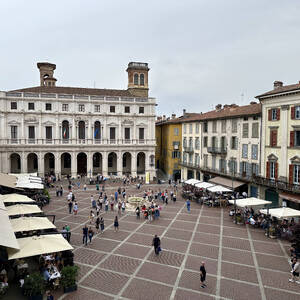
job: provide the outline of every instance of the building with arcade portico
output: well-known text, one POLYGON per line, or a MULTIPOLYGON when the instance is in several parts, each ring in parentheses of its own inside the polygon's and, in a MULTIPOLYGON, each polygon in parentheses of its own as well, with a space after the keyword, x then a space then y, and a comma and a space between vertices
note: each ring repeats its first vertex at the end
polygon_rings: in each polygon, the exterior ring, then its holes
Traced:
POLYGON ((128 88, 124 90, 68 87, 56 86, 57 79, 53 77, 56 64, 46 63, 37 63, 40 74, 40 86, 25 88, 0 93, 0 172, 7 173, 26 173, 36 172, 41 176, 52 173, 58 176, 84 174, 89 176, 97 174, 123 176, 123 175, 142 176, 149 172, 151 180, 155 175, 155 113, 156 99, 148 96, 148 63, 130 62, 127 69, 128 77, 128 88))

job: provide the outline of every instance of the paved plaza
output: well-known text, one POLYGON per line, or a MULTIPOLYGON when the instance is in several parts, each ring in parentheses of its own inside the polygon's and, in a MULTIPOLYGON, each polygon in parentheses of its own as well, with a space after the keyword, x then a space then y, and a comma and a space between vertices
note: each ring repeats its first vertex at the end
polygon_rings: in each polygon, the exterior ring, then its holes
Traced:
MULTIPOLYGON (((90 210, 90 196, 96 194, 95 186, 88 186, 88 191, 74 189, 79 208, 78 216, 69 215, 65 193, 63 197, 57 198, 51 189, 52 200, 50 204, 43 209, 47 213, 54 213, 56 217, 55 225, 60 229, 67 224, 71 226, 71 243, 74 248, 74 261, 80 268, 78 283, 78 291, 65 295, 60 292, 55 292, 56 299, 92 300, 97 299, 206 299, 291 299, 300 299, 300 286, 288 282, 290 273, 288 250, 289 246, 288 242, 267 238, 262 231, 246 226, 234 224, 226 208, 212 208, 193 203, 189 214, 180 195, 176 204, 170 203, 162 209, 160 219, 150 223, 142 218, 138 220, 133 212, 127 212, 119 218, 119 232, 113 231, 113 220, 117 212, 103 213, 105 224, 105 233, 95 235, 91 245, 86 246, 82 245, 82 226, 87 223, 90 210), (205 261, 207 272, 207 286, 204 290, 200 288, 199 270, 201 261, 205 261), (151 245, 154 234, 160 235, 162 251, 159 257, 155 256, 151 245)), ((139 193, 134 186, 126 187, 127 195, 141 195, 146 187, 155 190, 169 187, 161 185, 142 186, 139 193)), ((106 190, 108 196, 117 190, 117 184, 113 187, 108 184, 106 190)))

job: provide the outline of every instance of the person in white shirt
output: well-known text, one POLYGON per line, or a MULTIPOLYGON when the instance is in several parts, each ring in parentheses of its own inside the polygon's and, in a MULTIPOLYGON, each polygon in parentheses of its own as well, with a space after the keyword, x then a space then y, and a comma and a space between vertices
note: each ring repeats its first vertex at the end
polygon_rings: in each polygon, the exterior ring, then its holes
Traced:
POLYGON ((292 260, 291 267, 292 268, 291 272, 292 278, 289 279, 290 282, 295 282, 299 284, 300 284, 299 277, 299 271, 300 265, 298 261, 297 263, 297 259, 295 256, 292 260))

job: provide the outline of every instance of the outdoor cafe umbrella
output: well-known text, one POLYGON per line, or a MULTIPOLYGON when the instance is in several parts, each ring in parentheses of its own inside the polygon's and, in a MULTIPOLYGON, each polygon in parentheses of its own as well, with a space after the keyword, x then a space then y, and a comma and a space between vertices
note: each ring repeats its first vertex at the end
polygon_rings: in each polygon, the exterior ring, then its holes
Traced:
POLYGON ((18 194, 13 193, 13 194, 0 195, 0 200, 4 201, 2 202, 5 203, 33 203, 36 201, 24 195, 18 194))
POLYGON ((194 185, 198 183, 200 183, 200 181, 195 179, 189 179, 184 182, 185 184, 194 185))
POLYGON ((41 213, 42 211, 37 205, 23 204, 18 204, 9 206, 6 207, 8 214, 8 216, 21 215, 31 214, 36 213, 41 213))
POLYGON ((231 192, 233 191, 225 187, 218 185, 216 185, 208 188, 206 189, 209 191, 214 193, 218 193, 216 192, 221 193, 231 192))
POLYGON ((229 200, 229 203, 234 204, 239 207, 248 207, 261 206, 273 203, 270 201, 268 201, 260 199, 253 197, 249 198, 239 199, 233 200, 229 200))
POLYGON ((300 217, 300 211, 287 207, 283 207, 279 208, 275 208, 269 209, 269 210, 267 213, 267 209, 262 209, 259 211, 263 214, 268 214, 279 219, 282 219, 296 217, 300 217))
POLYGON ((61 251, 72 250, 73 248, 61 234, 51 234, 47 235, 44 235, 21 238, 17 239, 21 250, 15 251, 17 250, 8 249, 8 260, 22 258, 34 256, 43 254, 59 252, 61 251))
POLYGON ((195 186, 195 187, 205 189, 209 188, 214 186, 215 185, 207 182, 198 182, 200 183, 196 183, 195 186))
POLYGON ((56 228, 56 227, 52 222, 51 223, 47 217, 22 217, 20 218, 11 219, 10 221, 14 232, 26 231, 39 230, 56 228))

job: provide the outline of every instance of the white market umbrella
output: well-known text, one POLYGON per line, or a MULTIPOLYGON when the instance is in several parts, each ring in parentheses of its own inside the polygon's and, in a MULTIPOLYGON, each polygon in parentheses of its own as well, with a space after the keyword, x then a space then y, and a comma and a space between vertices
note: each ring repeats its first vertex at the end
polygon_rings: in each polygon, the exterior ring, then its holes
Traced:
POLYGON ((22 217, 18 218, 12 219, 10 221, 14 232, 26 231, 39 230, 56 228, 56 226, 51 222, 50 222, 48 218, 44 217, 22 217))
POLYGON ((248 207, 261 206, 273 203, 270 201, 264 200, 253 197, 250 198, 239 199, 233 200, 229 200, 229 203, 233 204, 237 203, 235 204, 239 207, 248 207))
POLYGON ((33 203, 36 201, 24 195, 13 193, 15 194, 12 194, 0 195, 0 200, 2 200, 4 204, 5 203, 18 203, 22 202, 23 203, 33 203))
MULTIPOLYGON (((269 214, 273 217, 275 217, 279 219, 282 219, 296 217, 300 217, 300 210, 296 210, 288 207, 282 207, 280 208, 275 208, 269 209, 269 214)), ((263 214, 267 214, 268 213, 266 209, 262 209, 259 211, 263 214)))
POLYGON ((194 179, 189 179, 184 182, 185 184, 194 185, 201 182, 201 181, 194 179))
POLYGON ((35 236, 17 239, 20 247, 20 251, 15 251, 8 248, 8 260, 15 259, 29 257, 43 254, 52 253, 68 250, 72 250, 73 248, 61 234, 52 234, 46 235, 35 236))
POLYGON ((15 204, 17 205, 13 205, 6 207, 8 214, 8 216, 21 215, 31 214, 36 213, 41 213, 42 211, 37 205, 23 204, 15 204))
POLYGON ((221 193, 231 192, 233 191, 225 187, 218 185, 214 186, 213 186, 209 188, 206 189, 209 191, 214 193, 218 193, 216 192, 221 193))
POLYGON ((195 183, 195 187, 205 189, 209 188, 214 186, 215 185, 208 182, 201 182, 196 184, 195 183))

